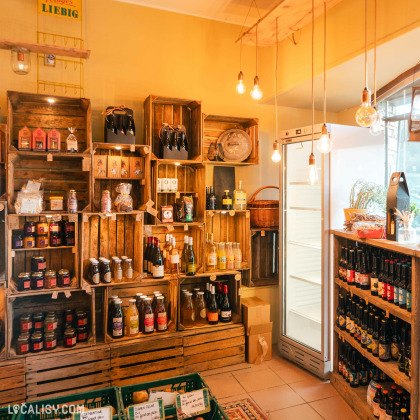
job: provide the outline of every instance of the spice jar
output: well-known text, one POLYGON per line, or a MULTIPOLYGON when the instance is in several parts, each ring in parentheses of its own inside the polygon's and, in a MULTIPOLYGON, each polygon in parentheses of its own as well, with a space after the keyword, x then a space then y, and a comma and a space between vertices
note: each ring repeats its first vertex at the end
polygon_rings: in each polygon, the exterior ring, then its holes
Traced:
POLYGON ((33 322, 33 330, 36 331, 42 331, 44 326, 44 313, 42 312, 36 312, 38 313, 34 313, 32 318, 33 322))
POLYGON ((90 259, 89 272, 89 280, 94 284, 99 284, 100 282, 99 266, 99 262, 95 259, 90 259))
POLYGON ((73 325, 74 319, 74 313, 72 309, 65 309, 64 312, 64 322, 65 324, 69 324, 73 325))
POLYGON ((37 332, 32 333, 30 341, 31 341, 31 351, 35 353, 39 352, 43 350, 43 336, 41 332, 39 331, 35 331, 37 332))
POLYGON ((68 348, 73 347, 76 345, 77 339, 76 332, 74 328, 67 328, 64 333, 64 347, 68 348))
POLYGON ((50 234, 60 234, 61 232, 61 226, 60 222, 55 221, 51 221, 49 224, 49 230, 50 234))
POLYGON ((51 196, 49 200, 50 200, 50 210, 53 211, 63 211, 64 207, 63 206, 63 197, 61 196, 51 196))
POLYGON ((27 314, 23 314, 25 315, 21 315, 19 319, 20 321, 20 331, 21 333, 28 332, 28 333, 32 332, 32 327, 33 327, 31 315, 27 314))
POLYGON ((78 204, 75 190, 69 190, 67 200, 67 207, 68 213, 77 213, 78 209, 78 204))
POLYGON ((16 347, 16 354, 19 355, 23 355, 29 353, 30 348, 29 341, 30 337, 29 333, 21 333, 18 338, 17 340, 16 347))
POLYGON ((126 258, 124 266, 123 275, 127 282, 133 280, 134 274, 132 264, 132 259, 130 258, 126 258))
POLYGON ((110 261, 106 259, 102 259, 101 261, 100 276, 101 282, 106 283, 111 283, 111 276, 110 261))
POLYGON ((48 223, 47 221, 40 221, 36 223, 36 234, 39 235, 48 235, 49 228, 48 223))
POLYGON ((24 245, 23 240, 23 231, 19 230, 14 230, 12 234, 12 249, 22 249, 24 245))
POLYGON ((86 342, 88 338, 88 336, 87 327, 85 326, 81 327, 77 327, 76 329, 77 337, 77 342, 86 342))
POLYGON ((50 242, 50 247, 57 247, 61 246, 61 235, 56 233, 52 234, 50 236, 49 244, 50 242))
POLYGON ((75 315, 77 328, 78 327, 85 326, 88 324, 88 317, 86 311, 82 310, 78 310, 75 315))
POLYGON ((47 315, 44 321, 44 332, 49 332, 53 331, 55 332, 57 330, 58 322, 56 315, 48 314, 47 315))
POLYGON ((42 272, 32 272, 31 275, 31 289, 34 290, 38 290, 44 288, 44 273, 42 272))
POLYGON ((50 351, 48 350, 53 350, 55 349, 57 345, 57 341, 56 334, 55 332, 46 332, 44 336, 44 344, 45 350, 50 351))
POLYGON ((45 272, 46 268, 46 261, 45 257, 32 257, 31 260, 31 268, 32 272, 41 272, 39 271, 45 272))
POLYGON ((66 246, 74 246, 75 244, 75 238, 73 233, 66 233, 64 236, 63 245, 66 246))
POLYGON ((109 190, 105 190, 102 192, 101 205, 101 212, 104 213, 109 213, 111 212, 112 202, 110 192, 109 190))
POLYGON ((31 235, 24 237, 24 248, 34 248, 35 246, 35 236, 31 235))
POLYGON ((115 282, 121 282, 122 280, 122 275, 123 275, 121 263, 121 259, 117 258, 115 260, 114 258, 113 271, 113 278, 115 282))
POLYGON ((49 244, 48 235, 41 235, 36 237, 36 247, 39 248, 44 248, 48 247, 49 244))
POLYGON ((31 289, 31 280, 30 273, 28 272, 23 272, 25 273, 20 273, 16 282, 17 284, 17 290, 20 291, 26 291, 31 289))
POLYGON ((57 279, 56 272, 53 270, 46 270, 44 277, 44 287, 45 289, 49 289, 56 288, 57 286, 57 279))
POLYGON ((75 222, 63 221, 63 232, 66 233, 74 233, 75 231, 75 222))
POLYGON ((24 235, 27 236, 33 236, 36 232, 36 226, 34 222, 30 221, 31 222, 25 222, 24 227, 24 235))
POLYGON ((60 269, 58 273, 57 282, 57 286, 60 287, 69 287, 70 285, 70 275, 69 270, 65 269, 60 269))

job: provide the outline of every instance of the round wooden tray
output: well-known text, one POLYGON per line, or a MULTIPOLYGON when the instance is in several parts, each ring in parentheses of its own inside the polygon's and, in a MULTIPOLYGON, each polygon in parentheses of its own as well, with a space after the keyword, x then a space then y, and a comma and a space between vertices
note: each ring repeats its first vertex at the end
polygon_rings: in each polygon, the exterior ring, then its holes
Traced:
POLYGON ((219 152, 219 156, 223 161, 241 162, 247 159, 250 155, 252 151, 252 142, 250 136, 244 130, 238 129, 232 129, 224 132, 220 135, 217 141, 217 149, 219 152))

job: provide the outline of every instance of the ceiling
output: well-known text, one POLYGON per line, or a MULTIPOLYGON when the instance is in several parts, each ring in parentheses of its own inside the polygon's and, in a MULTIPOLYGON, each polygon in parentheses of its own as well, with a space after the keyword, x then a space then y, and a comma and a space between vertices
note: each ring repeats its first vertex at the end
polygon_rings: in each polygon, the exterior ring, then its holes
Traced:
MULTIPOLYGON (((118 1, 136 4, 143 6, 170 11, 190 15, 242 25, 251 5, 251 0, 115 0, 118 1)), ((279 3, 279 0, 255 0, 261 16, 263 16, 279 3)), ((259 19, 259 15, 254 5, 250 12, 246 22, 247 27, 251 26, 259 19)))
MULTIPOLYGON (((359 104, 361 100, 361 93, 364 87, 364 54, 350 60, 327 71, 327 111, 332 112, 338 112, 350 108, 359 104)), ((417 62, 420 55, 420 27, 377 47, 377 85, 378 89, 385 85, 405 71, 413 67, 417 62)), ((311 79, 277 96, 279 106, 311 109, 311 79)), ((323 109, 323 73, 314 78, 315 90, 315 108, 319 110, 323 109)), ((373 49, 369 53, 369 88, 373 93, 373 49)), ((261 103, 274 105, 274 95, 261 103)), ((308 57, 308 66, 310 66, 310 57, 308 57)))

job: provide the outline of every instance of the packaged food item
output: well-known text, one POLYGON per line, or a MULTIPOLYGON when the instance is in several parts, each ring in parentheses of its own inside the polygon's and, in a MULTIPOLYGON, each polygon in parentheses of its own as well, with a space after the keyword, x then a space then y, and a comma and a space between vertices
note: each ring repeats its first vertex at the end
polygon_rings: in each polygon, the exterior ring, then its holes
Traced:
POLYGON ((70 287, 70 274, 69 270, 65 269, 61 269, 58 271, 57 282, 57 286, 60 287, 70 287))
POLYGON ((45 317, 43 312, 36 312, 38 313, 34 313, 32 318, 33 320, 33 330, 36 331, 43 331, 45 317))
POLYGON ((23 231, 19 230, 14 230, 12 234, 12 249, 21 249, 24 247, 23 238, 23 231))
POLYGON ((125 156, 121 156, 121 178, 129 178, 130 176, 130 157, 125 156))
POLYGON ((43 337, 42 333, 43 332, 37 331, 33 333, 32 334, 30 339, 31 343, 31 350, 34 354, 35 353, 42 351, 44 346, 43 345, 43 337))
POLYGON ((50 236, 50 247, 57 247, 61 246, 61 234, 57 233, 51 233, 50 236))
POLYGON ((118 212, 129 212, 133 211, 133 201, 131 195, 130 196, 132 185, 127 183, 120 183, 116 188, 117 193, 119 193, 114 202, 114 206, 118 212))
POLYGON ((112 203, 110 191, 109 190, 105 190, 102 192, 101 205, 101 212, 103 213, 107 213, 111 212, 112 203))
POLYGON ((29 235, 24 237, 24 248, 35 248, 35 236, 33 235, 29 235))
POLYGON ((55 271, 53 270, 46 270, 44 278, 44 288, 47 289, 51 289, 57 287, 57 276, 55 271))
POLYGON ((18 338, 17 340, 16 349, 16 354, 19 355, 24 355, 28 353, 29 353, 30 347, 29 343, 30 337, 29 333, 21 333, 18 338))
POLYGON ((32 257, 31 260, 31 268, 32 272, 45 272, 46 268, 46 261, 45 257, 39 256, 41 257, 32 257))
POLYGON ((23 333, 28 333, 32 332, 32 326, 33 328, 32 320, 32 316, 29 314, 24 314, 20 316, 20 332, 23 333))
POLYGON ((57 345, 57 337, 55 332, 46 332, 44 336, 44 346, 45 350, 49 351, 55 349, 57 345))
POLYGON ((130 160, 130 178, 137 178, 139 179, 144 178, 144 159, 140 157, 131 157, 130 160))
POLYGON ((35 151, 46 151, 46 132, 40 128, 38 127, 37 129, 33 131, 32 136, 32 150, 35 151))
POLYGON ((108 156, 108 177, 111 178, 117 178, 117 179, 121 178, 121 157, 119 156, 108 156))
POLYGON ((161 209, 161 222, 164 223, 172 223, 174 222, 173 211, 173 206, 171 205, 167 205, 169 206, 162 206, 161 209))
POLYGON ((49 198, 50 202, 50 210, 53 211, 63 211, 64 207, 63 206, 63 197, 61 196, 52 196, 49 198))
POLYGON ((36 237, 36 247, 39 248, 47 248, 49 244, 49 240, 48 235, 40 235, 36 237))
POLYGON ((25 151, 30 151, 31 149, 31 140, 32 134, 30 130, 25 126, 19 131, 18 136, 18 150, 25 151))
POLYGON ((183 199, 184 208, 185 222, 192 222, 193 220, 193 210, 194 206, 193 204, 193 200, 191 196, 184 196, 183 199))
POLYGON ((71 132, 70 133, 66 140, 66 149, 68 153, 77 153, 78 151, 78 144, 77 139, 75 135, 76 128, 72 127, 70 127, 67 129, 71 132))
POLYGON ((25 222, 24 227, 24 235, 27 236, 33 236, 36 232, 36 227, 35 222, 29 221, 31 222, 25 222))
POLYGON ((352 229, 360 238, 379 239, 383 238, 384 233, 385 229, 385 225, 379 222, 369 221, 360 221, 354 223, 352 229))
POLYGON ((106 178, 107 176, 107 162, 108 160, 106 155, 95 155, 94 158, 94 176, 97 178, 106 178))
POLYGON ((20 291, 26 291, 30 290, 31 286, 30 280, 31 280, 29 272, 24 272, 19 274, 16 282, 17 284, 17 290, 20 291))
POLYGON ((64 347, 67 348, 73 347, 75 346, 77 342, 77 338, 76 331, 74 328, 67 328, 64 333, 64 347))
POLYGON ((43 208, 43 196, 41 191, 35 192, 30 192, 23 189, 18 192, 15 202, 15 209, 17 214, 25 213, 30 214, 38 214, 42 212, 43 208))
POLYGON ((44 273, 40 271, 41 272, 32 272, 31 275, 31 288, 32 290, 36 290, 43 289, 44 287, 44 273))
POLYGON ((73 213, 71 214, 77 213, 78 209, 78 204, 75 190, 69 190, 68 194, 67 203, 67 209, 68 213, 73 213))
POLYGON ((60 152, 61 148, 61 135, 58 130, 54 128, 48 132, 47 143, 47 151, 50 152, 60 152))

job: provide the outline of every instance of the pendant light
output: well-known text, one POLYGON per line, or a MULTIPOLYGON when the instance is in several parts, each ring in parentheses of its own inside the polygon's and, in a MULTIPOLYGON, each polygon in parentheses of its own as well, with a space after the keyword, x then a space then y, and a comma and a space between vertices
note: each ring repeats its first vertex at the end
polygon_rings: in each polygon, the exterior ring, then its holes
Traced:
POLYGON ((28 49, 21 47, 13 47, 11 50, 11 63, 12 69, 15 73, 20 75, 24 75, 28 74, 31 68, 31 61, 30 52, 28 49))
POLYGON ((252 98, 256 100, 260 100, 262 98, 263 94, 259 86, 258 67, 258 22, 256 25, 256 75, 254 79, 254 84, 253 88, 250 93, 252 98))
POLYGON ((356 113, 356 121, 359 126, 364 127, 369 127, 377 121, 378 114, 375 108, 371 106, 371 101, 370 99, 371 95, 368 86, 367 63, 367 0, 365 0, 365 87, 362 93, 362 104, 358 109, 356 113))
POLYGON ((376 55, 377 51, 376 47, 377 39, 376 41, 377 18, 377 0, 375 0, 374 3, 374 108, 377 112, 378 116, 376 121, 370 126, 369 131, 372 136, 377 136, 382 134, 383 128, 381 120, 380 115, 376 107, 376 98, 377 94, 376 89, 376 55))
POLYGON ((311 153, 309 157, 309 165, 307 175, 307 179, 310 184, 313 185, 318 181, 318 175, 316 167, 316 160, 315 156, 313 152, 314 146, 314 136, 315 114, 314 89, 314 0, 312 0, 312 136, 311 153))
POLYGON ((331 135, 328 131, 326 123, 326 27, 327 29, 326 20, 326 15, 327 9, 325 0, 324 1, 324 103, 323 108, 324 116, 324 123, 322 129, 321 136, 317 143, 317 149, 320 153, 324 154, 329 153, 332 149, 333 144, 331 139, 331 135))
POLYGON ((238 82, 236 87, 237 93, 242 94, 246 91, 246 88, 244 84, 244 78, 242 70, 242 39, 241 37, 240 48, 240 71, 238 75, 238 82))
POLYGON ((279 142, 277 138, 278 134, 278 119, 277 96, 277 82, 278 76, 277 78, 278 62, 278 19, 276 16, 276 35, 275 64, 275 131, 275 139, 273 143, 273 150, 271 158, 274 163, 279 163, 281 159, 280 150, 280 146, 279 142))

